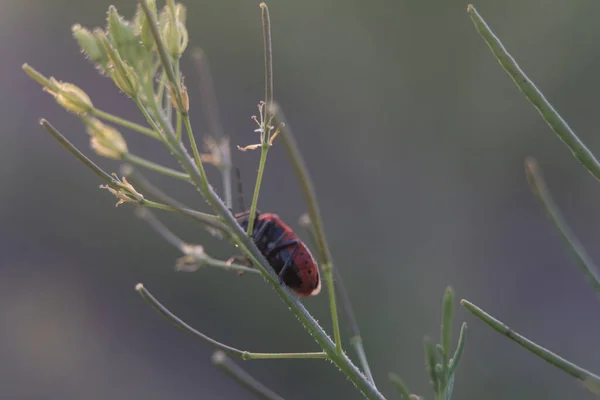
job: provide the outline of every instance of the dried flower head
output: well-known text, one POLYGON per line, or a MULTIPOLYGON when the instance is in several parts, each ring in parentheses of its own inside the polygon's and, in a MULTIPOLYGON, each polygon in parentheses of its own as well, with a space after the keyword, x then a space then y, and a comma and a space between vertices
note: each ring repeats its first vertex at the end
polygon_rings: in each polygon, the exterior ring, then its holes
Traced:
POLYGON ((124 176, 120 181, 115 173, 112 174, 116 181, 112 186, 106 185, 100 185, 100 188, 106 189, 118 198, 118 203, 117 201, 116 206, 128 202, 140 204, 144 200, 144 196, 140 193, 136 191, 134 187, 129 183, 124 176))

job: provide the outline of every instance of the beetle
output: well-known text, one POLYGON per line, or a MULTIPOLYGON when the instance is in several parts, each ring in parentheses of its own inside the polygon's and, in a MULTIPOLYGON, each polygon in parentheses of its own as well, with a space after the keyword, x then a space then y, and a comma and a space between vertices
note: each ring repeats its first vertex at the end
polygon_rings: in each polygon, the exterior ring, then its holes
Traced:
MULTIPOLYGON (((308 296, 320 294, 321 286, 321 281, 318 264, 308 248, 292 229, 282 221, 278 215, 270 213, 263 213, 256 211, 252 238, 258 249, 265 257, 274 271, 278 274, 280 281, 300 296, 308 296)), ((237 222, 244 230, 248 229, 250 210, 233 215, 237 222)))

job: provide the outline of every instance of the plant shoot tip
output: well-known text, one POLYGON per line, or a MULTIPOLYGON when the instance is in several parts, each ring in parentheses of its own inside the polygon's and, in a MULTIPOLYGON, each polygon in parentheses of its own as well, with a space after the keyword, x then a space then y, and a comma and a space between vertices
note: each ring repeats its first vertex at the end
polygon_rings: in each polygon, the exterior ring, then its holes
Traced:
POLYGON ((469 303, 468 302, 466 299, 461 299, 460 303, 463 307, 464 306, 469 303))
POLYGON ((139 292, 143 290, 144 289, 144 285, 141 283, 137 283, 135 286, 135 290, 139 292))
POLYGON ((467 12, 472 13, 470 12, 474 11, 474 6, 472 4, 468 4, 467 8, 467 12))

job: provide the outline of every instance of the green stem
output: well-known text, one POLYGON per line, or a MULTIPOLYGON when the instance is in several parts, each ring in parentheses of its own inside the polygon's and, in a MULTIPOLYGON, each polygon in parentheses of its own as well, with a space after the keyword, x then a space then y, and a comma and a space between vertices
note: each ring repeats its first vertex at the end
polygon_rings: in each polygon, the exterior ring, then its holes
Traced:
POLYGON ((592 287, 598 297, 600 298, 600 274, 597 267, 585 250, 583 246, 571 230, 553 199, 547 187, 540 170, 536 162, 533 158, 527 158, 525 162, 526 175, 533 192, 544 207, 547 213, 550 218, 574 257, 577 265, 587 281, 592 287))
POLYGON ((478 32, 486 42, 497 60, 519 88, 538 111, 542 117, 555 133, 566 145, 571 151, 574 157, 596 178, 600 180, 600 164, 593 154, 579 139, 567 123, 558 113, 546 99, 542 93, 521 69, 515 60, 508 52, 473 6, 469 5, 467 10, 478 32))
MULTIPOLYGON (((312 181, 305 161, 300 152, 292 132, 285 120, 285 117, 279 106, 274 104, 272 108, 275 124, 281 127, 280 134, 287 152, 291 160, 301 185, 307 205, 311 222, 313 225, 321 257, 324 276, 329 294, 330 306, 332 318, 334 334, 334 338, 338 351, 342 351, 341 335, 339 325, 333 273, 333 260, 327 243, 322 220, 314 186, 312 181)), ((349 298, 346 297, 345 301, 350 302, 349 298)))
POLYGON ((397 375, 391 372, 388 376, 390 380, 394 386, 398 391, 402 397, 400 397, 404 400, 410 400, 411 398, 411 394, 403 380, 397 375))
POLYGON ((466 341, 467 325, 465 321, 461 326, 457 347, 455 352, 453 356, 449 362, 448 372, 449 378, 453 376, 462 356, 466 341))
POLYGON ((267 154, 270 147, 268 143, 261 146, 261 154, 259 164, 258 172, 251 205, 248 225, 246 233, 249 237, 252 237, 254 226, 255 218, 262 179, 264 173, 264 169, 266 162, 267 154))
POLYGON ((524 348, 561 370, 583 382, 588 389, 592 387, 596 388, 600 387, 600 378, 588 371, 568 361, 519 334, 475 305, 468 301, 463 299, 460 303, 478 318, 487 324, 496 331, 504 335, 524 348))
POLYGON ((192 148, 194 159, 199 169, 200 168, 201 168, 202 163, 199 151, 197 146, 195 140, 190 121, 189 114, 186 113, 183 117, 184 121, 184 122, 190 143, 190 147, 192 148))
POLYGON ((89 113, 92 115, 105 120, 132 130, 136 131, 154 138, 160 140, 160 137, 158 133, 151 129, 119 117, 101 110, 95 108, 89 113))
POLYGON ((182 116, 180 112, 177 112, 176 117, 176 137, 178 141, 181 141, 182 137, 182 116))
POLYGON ((121 156, 123 160, 136 164, 143 167, 168 176, 189 182, 190 179, 188 174, 172 169, 165 167, 153 162, 143 158, 130 153, 125 153, 121 156))
POLYGON ((365 374, 370 382, 374 384, 373 376, 368 363, 365 351, 363 345, 361 336, 353 336, 350 341, 354 348, 357 354, 359 361, 363 368, 365 374))
POLYGON ((63 135, 57 130, 45 119, 41 119, 40 123, 60 144, 64 148, 72 154, 87 167, 103 180, 107 182, 112 188, 118 188, 117 182, 114 178, 99 167, 78 149, 63 135))
POLYGON ((235 356, 245 360, 254 359, 324 359, 328 358, 326 353, 322 352, 288 353, 260 353, 244 351, 221 343, 196 330, 176 316, 156 299, 141 283, 137 283, 136 289, 143 299, 150 304, 153 308, 179 328, 229 355, 235 356))
POLYGON ((260 399, 271 400, 282 400, 284 399, 270 389, 254 378, 239 366, 231 361, 224 352, 220 351, 213 352, 212 360, 213 364, 222 370, 239 384, 260 399))

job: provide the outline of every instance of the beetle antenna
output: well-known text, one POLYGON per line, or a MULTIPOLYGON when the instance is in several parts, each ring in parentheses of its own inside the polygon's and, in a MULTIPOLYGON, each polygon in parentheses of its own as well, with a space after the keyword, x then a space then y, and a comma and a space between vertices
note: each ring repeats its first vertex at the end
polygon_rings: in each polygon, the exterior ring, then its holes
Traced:
POLYGON ((239 206, 241 207, 240 212, 244 212, 246 210, 244 204, 244 200, 242 182, 241 175, 240 171, 238 167, 234 167, 235 171, 237 184, 238 196, 239 206))

